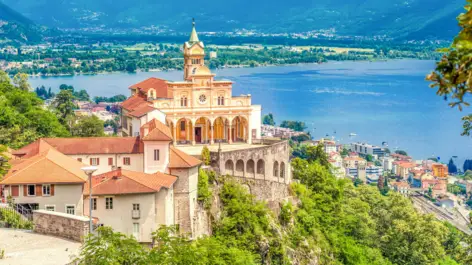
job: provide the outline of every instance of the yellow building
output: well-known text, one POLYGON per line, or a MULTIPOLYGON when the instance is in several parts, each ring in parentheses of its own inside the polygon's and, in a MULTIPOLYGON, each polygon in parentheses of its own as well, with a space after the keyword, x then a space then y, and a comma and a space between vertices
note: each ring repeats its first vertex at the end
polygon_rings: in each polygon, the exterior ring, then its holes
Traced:
MULTIPOLYGON (((150 78, 130 87, 133 96, 123 103, 123 135, 134 135, 129 126, 139 128, 140 124, 135 121, 156 109, 165 114, 165 121, 170 128, 174 137, 174 144, 205 144, 217 142, 224 142, 228 143, 239 142, 252 143, 252 140, 260 138, 261 122, 261 105, 251 105, 251 95, 232 96, 232 81, 215 80, 215 76, 205 64, 205 51, 204 44, 199 39, 193 21, 193 26, 189 41, 185 42, 183 46, 184 62, 184 77, 182 81, 169 81, 156 78, 150 78)), ((146 122, 145 118, 141 123, 146 122)))
POLYGON ((436 163, 437 164, 433 164, 432 167, 433 175, 436 177, 444 178, 448 176, 448 170, 447 165, 436 163))

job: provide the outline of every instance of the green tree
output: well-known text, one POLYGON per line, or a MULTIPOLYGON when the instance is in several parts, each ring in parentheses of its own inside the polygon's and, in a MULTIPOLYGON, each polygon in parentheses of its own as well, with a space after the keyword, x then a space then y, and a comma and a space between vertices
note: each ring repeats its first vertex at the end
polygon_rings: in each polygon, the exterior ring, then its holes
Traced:
MULTIPOLYGON (((461 112, 464 106, 471 105, 466 101, 467 95, 472 94, 472 61, 469 56, 472 52, 472 1, 468 0, 465 8, 466 12, 459 15, 458 20, 461 30, 454 40, 449 48, 440 50, 446 53, 437 64, 435 70, 431 74, 427 76, 427 80, 432 82, 431 87, 437 88, 437 94, 449 102, 449 107, 457 107, 461 112)), ((463 117, 463 130, 462 135, 470 136, 472 128, 471 122, 472 120, 472 114, 463 117)))
POLYGON ((150 264, 148 251, 144 248, 131 236, 127 236, 123 234, 114 232, 110 227, 99 227, 96 234, 89 234, 86 239, 84 244, 82 245, 80 254, 77 260, 79 264, 88 265, 88 264, 103 265, 145 265, 150 264))
POLYGON ((366 161, 371 162, 373 162, 374 159, 372 155, 368 154, 367 154, 365 158, 366 158, 366 161))
POLYGON ((67 89, 63 89, 65 90, 62 90, 57 94, 55 99, 52 105, 54 105, 53 106, 58 118, 62 124, 68 124, 70 120, 74 115, 74 110, 76 106, 73 102, 73 95, 71 91, 67 89))
POLYGON ((71 132, 73 136, 82 137, 97 137, 104 136, 104 123, 99 118, 94 115, 86 117, 80 117, 71 128, 71 132))
POLYGON ((209 209, 211 207, 212 197, 212 192, 210 188, 210 184, 209 177, 206 171, 200 168, 199 170, 198 183, 198 188, 197 193, 198 201, 200 201, 203 205, 205 209, 209 209))
POLYGON ((396 150, 395 153, 398 154, 406 156, 408 155, 406 151, 402 150, 396 150))
POLYGON ((201 154, 202 160, 204 164, 205 165, 209 166, 211 162, 210 151, 208 147, 206 146, 205 145, 202 149, 201 154))
POLYGON ((44 109, 42 100, 38 98, 35 93, 21 90, 11 84, 5 82, 0 84, 0 144, 6 145, 14 149, 19 148, 41 137, 55 137, 68 136, 69 134, 64 126, 60 123, 55 115, 48 110, 44 109))
POLYGON ((453 174, 457 173, 457 167, 452 159, 452 157, 449 161, 448 166, 448 172, 453 174))
POLYGON ((13 81, 13 83, 20 89, 24 91, 30 91, 31 89, 31 87, 28 81, 28 75, 24 73, 18 73, 14 76, 13 81))
POLYGON ((0 145, 0 180, 1 180, 3 176, 7 173, 10 168, 10 164, 8 162, 9 158, 10 159, 9 155, 7 155, 8 150, 6 146, 2 145, 0 145))
POLYGON ((297 131, 301 132, 305 130, 307 128, 304 122, 298 121, 290 121, 284 120, 280 125, 280 127, 287 128, 289 128, 295 131, 297 131))
POLYGON ((268 125, 270 125, 275 126, 275 122, 273 116, 273 114, 271 113, 268 114, 263 117, 263 124, 268 125))
POLYGON ((11 79, 10 78, 6 72, 0 70, 0 83, 11 83, 11 79))

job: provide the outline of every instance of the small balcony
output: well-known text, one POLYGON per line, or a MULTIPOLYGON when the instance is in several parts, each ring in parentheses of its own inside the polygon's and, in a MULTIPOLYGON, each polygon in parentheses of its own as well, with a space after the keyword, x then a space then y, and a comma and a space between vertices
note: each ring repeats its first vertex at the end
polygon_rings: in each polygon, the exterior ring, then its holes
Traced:
POLYGON ((140 219, 140 210, 132 210, 132 219, 140 219))

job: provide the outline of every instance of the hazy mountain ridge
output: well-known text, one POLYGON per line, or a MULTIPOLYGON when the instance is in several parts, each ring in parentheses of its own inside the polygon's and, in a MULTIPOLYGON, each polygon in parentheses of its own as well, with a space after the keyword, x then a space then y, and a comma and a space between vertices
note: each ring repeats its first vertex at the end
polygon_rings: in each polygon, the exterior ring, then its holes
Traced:
POLYGON ((30 20, 24 16, 17 12, 13 10, 4 4, 0 2, 0 39, 5 40, 20 42, 25 42, 38 41, 42 39, 42 33, 45 29, 37 26, 30 20))
POLYGON ((388 1, 368 0, 360 0, 272 1, 266 0, 250 1, 246 0, 236 1, 195 1, 185 0, 177 2, 171 2, 144 0, 127 1, 119 0, 78 0, 71 2, 60 0, 2 0, 7 4, 38 23, 52 27, 69 28, 95 27, 99 26, 112 27, 137 27, 154 25, 165 26, 178 31, 188 31, 191 18, 195 16, 200 31, 229 31, 242 28, 259 30, 265 32, 303 32, 324 29, 335 28, 338 33, 344 35, 387 35, 395 37, 451 39, 458 31, 455 18, 463 10, 464 0, 392 0, 388 1))

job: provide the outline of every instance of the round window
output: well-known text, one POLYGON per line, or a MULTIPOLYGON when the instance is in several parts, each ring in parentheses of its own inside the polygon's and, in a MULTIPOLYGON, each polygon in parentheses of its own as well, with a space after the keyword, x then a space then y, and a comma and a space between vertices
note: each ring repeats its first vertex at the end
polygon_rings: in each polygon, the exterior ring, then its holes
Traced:
POLYGON ((204 103, 206 102, 206 96, 203 94, 199 96, 199 102, 203 104, 204 103))

